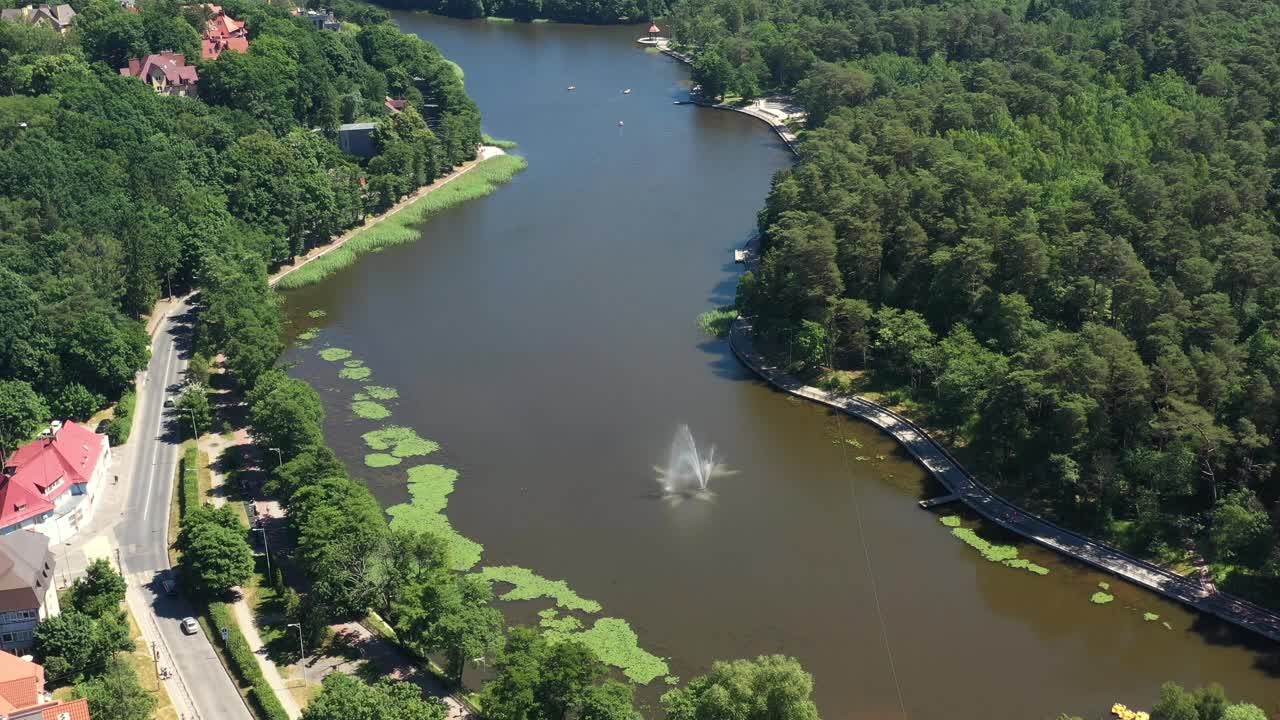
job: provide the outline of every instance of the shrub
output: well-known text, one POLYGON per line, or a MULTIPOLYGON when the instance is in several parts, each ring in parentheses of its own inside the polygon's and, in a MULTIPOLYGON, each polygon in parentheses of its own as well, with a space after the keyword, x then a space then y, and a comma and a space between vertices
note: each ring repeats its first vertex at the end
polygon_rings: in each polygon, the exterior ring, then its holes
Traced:
POLYGON ((113 418, 109 421, 106 431, 111 446, 118 446, 127 442, 130 434, 133 415, 136 403, 136 395, 134 391, 130 390, 123 393, 115 409, 113 418))
POLYGON ((235 620, 229 607, 223 602, 211 602, 208 606, 208 617, 215 631, 227 630, 227 638, 224 644, 225 653, 231 668, 238 678, 242 686, 247 687, 250 701, 259 716, 265 720, 289 720, 288 714, 263 675, 253 652, 235 620))

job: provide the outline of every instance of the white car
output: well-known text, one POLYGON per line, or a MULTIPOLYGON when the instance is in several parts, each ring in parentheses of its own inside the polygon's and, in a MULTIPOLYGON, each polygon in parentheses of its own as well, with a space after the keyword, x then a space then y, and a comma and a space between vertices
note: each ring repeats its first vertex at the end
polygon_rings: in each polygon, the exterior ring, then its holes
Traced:
POLYGON ((198 633, 198 624, 195 618, 191 617, 187 617, 182 620, 180 626, 184 634, 192 635, 198 633))

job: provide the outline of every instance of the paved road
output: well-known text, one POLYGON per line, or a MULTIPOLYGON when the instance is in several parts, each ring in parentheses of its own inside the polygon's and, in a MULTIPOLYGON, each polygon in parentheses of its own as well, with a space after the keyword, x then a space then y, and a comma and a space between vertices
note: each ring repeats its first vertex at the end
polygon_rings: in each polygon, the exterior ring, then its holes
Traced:
POLYGON ((979 482, 923 430, 905 418, 864 398, 834 394, 807 385, 770 364, 754 348, 750 321, 740 318, 732 326, 729 343, 737 357, 749 368, 778 389, 845 412, 869 422, 893 437, 944 486, 968 506, 991 521, 1049 548, 1273 640, 1280 641, 1280 615, 1237 597, 1208 588, 1193 579, 1172 573, 1117 549, 1058 526, 1025 511, 996 494, 979 482))
POLYGON ((163 407, 164 399, 180 382, 187 363, 180 351, 189 336, 189 304, 183 303, 163 320, 152 341, 152 357, 137 398, 136 419, 129 446, 132 457, 124 459, 120 489, 127 493, 122 515, 115 529, 115 539, 126 576, 131 580, 128 600, 148 642, 154 643, 160 654, 160 665, 177 673, 168 685, 173 702, 183 716, 215 720, 252 720, 244 701, 203 633, 185 636, 179 626, 181 619, 195 613, 183 597, 164 594, 159 581, 170 566, 167 553, 167 529, 179 453, 176 411, 163 407))

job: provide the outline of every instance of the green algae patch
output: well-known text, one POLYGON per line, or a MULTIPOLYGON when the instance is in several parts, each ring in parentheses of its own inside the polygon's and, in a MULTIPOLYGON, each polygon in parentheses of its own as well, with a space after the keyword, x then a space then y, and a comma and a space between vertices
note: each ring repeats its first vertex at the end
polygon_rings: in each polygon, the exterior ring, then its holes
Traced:
POLYGON ((569 638, 570 634, 580 631, 583 627, 581 622, 576 617, 570 616, 561 616, 554 608, 539 611, 539 626, 552 642, 556 642, 569 638))
POLYGON ((372 420, 379 420, 390 416, 390 412, 386 407, 375 401, 369 400, 356 401, 351 404, 352 411, 359 417, 372 420))
POLYGON ((953 527, 952 534, 980 552, 985 559, 992 562, 997 562, 1012 568, 1026 570, 1037 575, 1049 575, 1049 569, 1018 557, 1018 551, 1016 547, 993 544, 980 537, 973 530, 960 527, 953 527))
POLYGON ((393 506, 386 511, 392 518, 390 525, 394 529, 404 529, 430 532, 444 539, 449 549, 450 564, 454 570, 467 571, 479 563, 483 550, 480 544, 461 535, 452 527, 444 513, 449 495, 453 490, 458 477, 457 471, 443 466, 427 464, 413 467, 408 470, 408 488, 411 498, 410 502, 393 506))
POLYGON ((1091 596, 1090 600, 1093 604, 1102 605, 1108 604, 1114 600, 1114 596, 1108 593, 1102 591, 1098 591, 1091 596))
POLYGON ((498 597, 504 601, 532 600, 545 597, 553 599, 557 606, 567 609, 595 613, 601 610, 600 603, 580 596, 562 580, 550 580, 540 576, 529 569, 517 566, 484 567, 479 574, 482 579, 490 583, 499 582, 510 584, 515 587, 498 597))
POLYGON ((939 517, 939 522, 945 526, 951 528, 959 528, 962 522, 958 516, 945 516, 940 518, 939 517))
POLYGON ((348 368, 352 368, 363 367, 365 364, 363 360, 355 359, 345 360, 343 364, 348 368))
POLYGON ((377 400, 393 400, 399 398, 399 392, 395 387, 370 385, 364 387, 365 393, 371 398, 377 400))
POLYGON ((344 367, 339 372, 339 377, 345 379, 361 381, 369 378, 372 374, 371 368, 363 366, 357 366, 353 367, 344 367))
POLYGON ((578 640, 591 649, 602 662, 620 669, 627 678, 638 684, 644 685, 669 673, 669 666, 664 660, 642 649, 638 643, 638 637, 626 621, 618 618, 605 617, 597 620, 590 629, 569 636, 573 639, 578 640))
POLYGON ((1143 612, 1143 620, 1146 622, 1152 622, 1160 620, 1160 615, 1150 612, 1143 612))
POLYGON ((327 316, 327 312, 321 309, 313 309, 306 314, 311 318, 316 319, 323 318, 327 316))
POLYGON ((666 685, 674 687, 679 685, 681 678, 678 676, 668 675, 663 678, 663 681, 666 685))
POLYGON ((397 458, 401 458, 426 455, 438 449, 439 445, 433 441, 422 438, 411 428, 398 426, 390 426, 366 433, 361 436, 370 449, 381 451, 388 451, 397 458))
POLYGON ((1101 590, 1106 591, 1110 589, 1110 583, 1106 582, 1098 582, 1098 586, 1101 590))
POLYGON ((370 399, 369 396, 364 393, 357 393, 352 397, 353 401, 362 401, 370 399))
POLYGON ((347 359, 352 356, 352 351, 341 348, 331 347, 323 349, 319 353, 320 357, 327 361, 334 362, 347 359))
POLYGON ((309 341, 313 340, 319 336, 319 330, 312 328, 314 329, 309 329, 299 334, 296 339, 300 341, 309 341))
POLYGON ((365 465, 374 468, 380 468, 398 465, 401 463, 401 459, 392 455, 384 453, 365 454, 364 461, 365 465))

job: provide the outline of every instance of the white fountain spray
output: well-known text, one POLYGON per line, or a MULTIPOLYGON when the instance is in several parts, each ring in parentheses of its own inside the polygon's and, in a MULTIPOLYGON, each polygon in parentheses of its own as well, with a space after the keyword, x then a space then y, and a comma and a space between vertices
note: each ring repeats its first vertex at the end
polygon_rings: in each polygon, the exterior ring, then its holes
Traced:
POLYGON ((688 424, 683 424, 678 427, 670 447, 667 466, 658 468, 658 481, 667 496, 704 497, 711 496, 710 483, 712 478, 728 474, 728 470, 717 461, 714 446, 710 447, 704 458, 700 454, 688 424))

